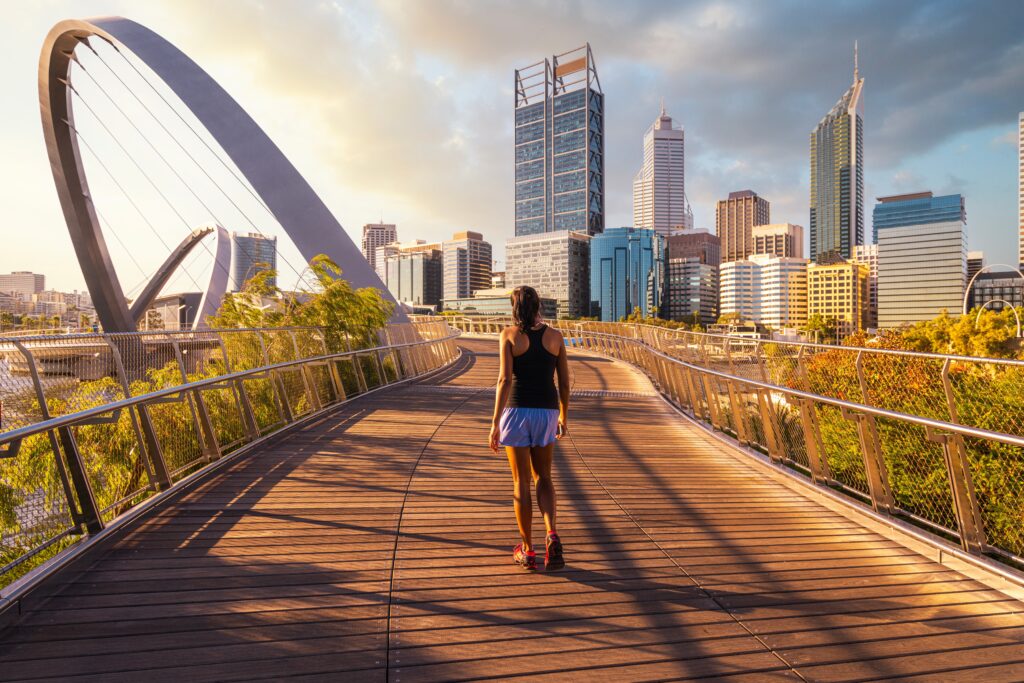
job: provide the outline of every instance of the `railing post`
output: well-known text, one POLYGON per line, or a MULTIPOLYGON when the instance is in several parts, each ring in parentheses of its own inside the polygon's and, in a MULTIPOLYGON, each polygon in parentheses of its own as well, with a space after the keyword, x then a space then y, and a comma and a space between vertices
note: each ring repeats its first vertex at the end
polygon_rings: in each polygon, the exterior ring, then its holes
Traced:
POLYGON ((57 430, 64 455, 81 512, 81 520, 90 534, 95 534, 102 530, 104 526, 102 519, 87 472, 75 439, 70 427, 62 427, 57 430))
MULTIPOLYGON (((161 490, 171 487, 171 479, 167 469, 162 450, 149 414, 145 406, 141 404, 134 409, 129 409, 129 413, 139 449, 139 455, 153 488, 161 490)), ((104 335, 105 340, 110 348, 116 372, 120 380, 125 397, 132 397, 130 384, 119 349, 113 342, 110 336, 104 335)))
POLYGON ((773 417, 774 413, 771 403, 771 396, 769 390, 759 389, 756 392, 762 424, 762 428, 770 458, 777 462, 781 462, 786 458, 781 445, 781 436, 778 431, 773 417))
MULTIPOLYGON (((244 382, 240 379, 234 379, 232 383, 236 404, 243 422, 245 432, 250 441, 255 440, 259 435, 259 427, 250 401, 244 387, 244 382)), ((225 342, 220 332, 216 332, 218 341, 224 359, 225 373, 230 375, 233 371, 225 342)))
MULTIPOLYGON (((215 460, 221 456, 220 448, 212 422, 204 401, 201 390, 197 389, 189 392, 192 399, 189 403, 197 429, 197 434, 201 441, 203 451, 209 460, 215 460)), ((188 384, 189 381, 182 352, 177 338, 172 338, 171 342, 178 364, 183 384, 188 384)))
MULTIPOLYGON (((269 371, 270 382, 274 395, 278 410, 279 417, 283 423, 287 424, 291 423, 294 419, 284 385, 276 371, 269 371)), ((263 358, 264 366, 268 366, 271 364, 268 350, 261 330, 257 330, 257 335, 260 343, 261 351, 263 358)))
POLYGON ((951 489, 952 500, 962 546, 966 551, 974 553, 983 553, 987 546, 987 539, 977 501, 970 483, 970 474, 963 469, 963 452, 964 446, 962 438, 959 434, 941 434, 929 426, 926 430, 926 437, 929 441, 941 444, 951 489))
POLYGON ((856 422, 865 472, 873 507, 878 512, 892 513, 895 506, 895 502, 889 484, 886 467, 882 455, 876 424, 873 416, 862 413, 854 412, 842 407, 841 412, 844 418, 856 422))
POLYGON ((745 417, 746 410, 741 403, 742 392, 738 389, 736 380, 728 380, 728 391, 730 402, 730 408, 732 413, 737 439, 740 444, 750 444, 750 439, 746 428, 745 417))
POLYGON ((699 373, 704 389, 708 404, 710 420, 713 428, 721 431, 720 408, 717 391, 713 390, 711 377, 704 373, 699 373))
MULTIPOLYGON (((976 496, 972 473, 965 443, 961 434, 944 435, 941 439, 952 495, 960 528, 962 544, 967 551, 980 553, 984 551, 987 545, 986 533, 982 521, 982 514, 976 496)), ((948 357, 943 364, 941 375, 951 423, 960 424, 959 417, 949 373, 951 361, 948 357)), ((929 440, 938 440, 929 434, 929 440)))
MULTIPOLYGON (((77 524, 84 524, 84 516, 75 505, 75 497, 71 481, 69 477, 55 431, 49 430, 47 434, 55 462, 55 469, 57 470, 73 521, 77 524)), ((53 417, 50 413, 45 393, 34 356, 24 344, 16 339, 10 341, 26 359, 40 411, 41 418, 45 421, 53 417)))
POLYGON ((801 423, 812 481, 817 484, 827 484, 831 477, 821 437, 819 424, 815 405, 811 399, 799 399, 799 408, 801 423))
MULTIPOLYGON (((304 362, 299 368, 306 394, 311 410, 318 411, 322 407, 313 383, 309 368, 304 362)), ((294 330, 290 329, 288 331, 292 343, 295 360, 302 360, 294 330)))

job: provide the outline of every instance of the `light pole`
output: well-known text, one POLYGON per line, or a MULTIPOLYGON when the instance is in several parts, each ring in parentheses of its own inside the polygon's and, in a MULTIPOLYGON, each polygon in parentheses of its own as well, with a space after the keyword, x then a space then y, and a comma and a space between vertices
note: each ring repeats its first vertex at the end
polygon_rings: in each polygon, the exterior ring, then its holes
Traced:
POLYGON ((979 309, 975 320, 974 327, 976 328, 980 320, 981 314, 989 304, 996 303, 1001 303, 1008 307, 1013 313, 1016 320, 1017 329, 1016 338, 1022 338, 1022 332, 1021 319, 1014 306, 1010 302, 1003 299, 996 298, 986 301, 979 309))
POLYGON ((962 306, 962 314, 965 315, 968 313, 968 302, 971 289, 976 279, 983 273, 992 268, 999 267, 1007 268, 1017 275, 1024 279, 1024 274, 1016 267, 1005 264, 992 264, 983 267, 971 278, 965 290, 962 306))

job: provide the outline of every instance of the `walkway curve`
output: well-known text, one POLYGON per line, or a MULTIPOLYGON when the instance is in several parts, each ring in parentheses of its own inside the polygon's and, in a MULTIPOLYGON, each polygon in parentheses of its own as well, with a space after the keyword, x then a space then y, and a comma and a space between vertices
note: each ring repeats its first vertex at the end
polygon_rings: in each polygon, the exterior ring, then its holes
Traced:
POLYGON ((765 476, 760 464, 736 456, 706 432, 678 418, 637 372, 619 362, 573 353, 574 394, 569 439, 559 444, 555 472, 568 565, 563 572, 528 574, 512 567, 509 553, 516 539, 507 462, 486 448, 497 358, 494 341, 461 340, 465 355, 454 366, 429 380, 369 395, 212 476, 168 506, 152 511, 107 547, 50 578, 32 612, 0 638, 0 680, 206 681, 271 679, 413 681, 529 678, 533 680, 879 680, 1018 680, 1024 660, 1024 605, 859 525, 765 476))

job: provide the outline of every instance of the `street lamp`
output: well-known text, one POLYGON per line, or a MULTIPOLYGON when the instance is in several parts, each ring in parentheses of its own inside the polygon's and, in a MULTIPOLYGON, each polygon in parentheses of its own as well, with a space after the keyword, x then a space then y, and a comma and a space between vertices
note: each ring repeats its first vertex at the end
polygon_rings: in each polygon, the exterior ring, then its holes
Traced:
POLYGON ((1014 306, 1010 302, 999 298, 986 301, 979 309, 975 320, 974 327, 976 328, 980 320, 981 314, 989 304, 996 303, 1001 303, 1008 307, 1013 313, 1015 317, 1017 326, 1017 331, 1016 338, 1022 338, 1022 332, 1021 319, 1014 306))

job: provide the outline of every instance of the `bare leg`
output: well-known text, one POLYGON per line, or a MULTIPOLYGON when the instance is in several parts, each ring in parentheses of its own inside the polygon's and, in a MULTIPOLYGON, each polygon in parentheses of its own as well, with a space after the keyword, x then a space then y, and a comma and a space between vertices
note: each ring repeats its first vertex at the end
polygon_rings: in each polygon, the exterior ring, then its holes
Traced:
POLYGON ((513 493, 515 514, 523 542, 523 551, 532 551, 532 500, 530 476, 531 472, 531 453, 529 447, 516 447, 506 446, 506 451, 513 477, 514 489, 513 493))
POLYGON ((555 519, 556 515, 556 494, 551 477, 554 443, 541 447, 531 447, 530 452, 531 469, 536 487, 538 505, 543 515, 547 533, 557 532, 555 519))

